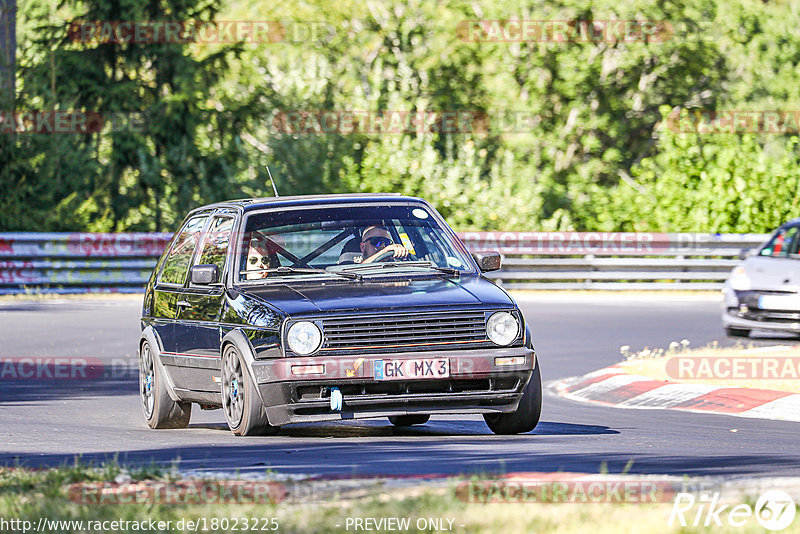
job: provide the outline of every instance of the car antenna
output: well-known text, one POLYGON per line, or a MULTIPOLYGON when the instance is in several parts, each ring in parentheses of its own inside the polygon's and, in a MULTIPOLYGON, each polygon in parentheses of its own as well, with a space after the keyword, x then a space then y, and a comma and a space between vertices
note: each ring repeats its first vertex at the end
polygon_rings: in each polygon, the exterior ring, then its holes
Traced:
POLYGON ((272 176, 268 165, 265 165, 267 171, 275 194, 275 197, 279 197, 279 195, 272 176))

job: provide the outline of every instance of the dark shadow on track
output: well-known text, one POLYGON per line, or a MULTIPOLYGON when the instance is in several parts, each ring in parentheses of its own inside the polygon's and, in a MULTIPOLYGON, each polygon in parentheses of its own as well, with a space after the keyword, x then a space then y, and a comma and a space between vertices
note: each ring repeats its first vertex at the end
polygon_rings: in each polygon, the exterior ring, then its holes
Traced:
MULTIPOLYGON (((321 437, 330 438, 411 436, 432 437, 493 435, 482 421, 450 420, 435 420, 426 424, 407 427, 396 427, 384 419, 370 420, 295 424, 282 427, 278 435, 298 438, 321 437)), ((547 422, 542 421, 531 434, 545 436, 615 434, 620 432, 605 426, 547 422)), ((203 429, 228 433, 229 429, 225 423, 197 423, 189 426, 194 429, 203 429)))
MULTIPOLYGON (((252 473, 262 473, 266 470, 298 474, 364 476, 389 476, 431 474, 444 475, 526 472, 572 472, 597 473, 605 469, 610 473, 628 473, 702 476, 707 475, 756 475, 779 467, 787 472, 800 470, 800 459, 774 455, 734 455, 704 456, 684 455, 662 456, 640 454, 628 455, 616 453, 541 453, 536 450, 539 437, 532 435, 511 437, 490 437, 491 445, 488 451, 483 439, 479 449, 474 439, 441 439, 416 442, 410 447, 408 440, 397 437, 379 442, 364 442, 355 447, 348 443, 325 441, 314 443, 288 443, 279 437, 246 439, 241 446, 202 445, 171 448, 84 454, 80 457, 83 464, 96 465, 115 459, 125 465, 177 465, 182 469, 252 473), (518 448, 521 440, 529 442, 531 447, 518 448)), ((0 453, 0 465, 38 467, 75 464, 74 454, 0 453)))
POLYGON ((0 405, 21 405, 44 401, 84 398, 138 394, 138 369, 131 368, 123 370, 118 369, 110 370, 100 376, 83 379, 16 379, 0 378, 0 405))

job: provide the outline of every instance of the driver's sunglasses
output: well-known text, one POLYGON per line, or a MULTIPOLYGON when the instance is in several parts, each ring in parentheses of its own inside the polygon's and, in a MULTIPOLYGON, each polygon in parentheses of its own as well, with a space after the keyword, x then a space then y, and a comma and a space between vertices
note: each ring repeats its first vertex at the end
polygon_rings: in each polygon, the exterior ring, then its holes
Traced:
POLYGON ((377 249, 381 249, 393 243, 392 239, 386 237, 378 236, 374 236, 362 241, 365 243, 369 243, 377 249))

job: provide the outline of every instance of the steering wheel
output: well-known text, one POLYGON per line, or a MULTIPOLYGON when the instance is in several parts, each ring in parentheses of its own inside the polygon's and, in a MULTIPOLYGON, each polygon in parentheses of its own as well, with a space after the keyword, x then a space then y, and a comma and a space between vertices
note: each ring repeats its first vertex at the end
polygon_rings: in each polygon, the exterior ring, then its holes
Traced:
POLYGON ((373 263, 389 261, 412 261, 416 260, 416 257, 410 253, 404 258, 394 258, 394 250, 390 249, 384 249, 378 254, 372 262, 373 263))

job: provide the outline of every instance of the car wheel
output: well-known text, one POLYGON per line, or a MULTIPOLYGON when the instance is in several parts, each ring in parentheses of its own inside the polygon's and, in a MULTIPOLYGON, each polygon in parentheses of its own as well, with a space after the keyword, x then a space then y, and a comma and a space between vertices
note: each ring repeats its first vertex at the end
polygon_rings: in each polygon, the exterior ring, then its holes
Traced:
POLYGON ((530 432, 537 426, 540 418, 542 402, 542 383, 538 364, 531 379, 525 388, 517 410, 511 413, 485 414, 484 418, 487 425, 493 433, 506 435, 530 432))
POLYGON ((745 329, 729 327, 725 327, 725 331, 728 336, 733 337, 748 337, 751 331, 749 329, 745 329))
POLYGON ((175 402, 169 395, 166 388, 166 380, 160 367, 156 362, 152 349, 146 340, 141 346, 139 362, 140 363, 139 376, 140 394, 143 412, 149 426, 154 429, 164 429, 187 428, 191 414, 191 403, 183 403, 175 402))
POLYGON ((233 433, 238 436, 257 435, 273 435, 281 428, 269 425, 263 404, 247 371, 243 360, 234 345, 228 345, 223 352, 222 367, 221 391, 223 403, 223 408, 228 426, 233 433))
POLYGON ((391 416, 387 419, 395 426, 403 427, 408 426, 425 424, 430 419, 430 415, 424 414, 412 414, 408 415, 396 416, 391 416))

